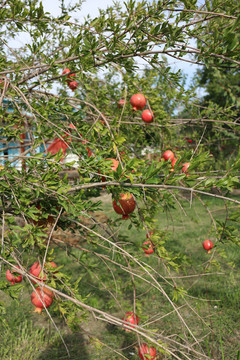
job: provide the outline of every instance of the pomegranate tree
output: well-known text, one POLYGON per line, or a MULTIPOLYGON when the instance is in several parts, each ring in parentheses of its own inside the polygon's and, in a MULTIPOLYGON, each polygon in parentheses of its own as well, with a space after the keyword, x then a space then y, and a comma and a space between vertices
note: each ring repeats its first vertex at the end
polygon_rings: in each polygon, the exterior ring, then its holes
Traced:
POLYGON ((145 109, 142 113, 142 115, 141 116, 143 121, 147 123, 151 123, 153 120, 153 114, 149 109, 145 109))
POLYGON ((31 297, 31 301, 35 308, 34 312, 41 314, 43 308, 47 308, 52 304, 54 296, 54 293, 50 290, 44 287, 38 287, 32 292, 31 297))
POLYGON ((141 110, 145 107, 146 103, 146 99, 143 94, 138 93, 136 94, 135 94, 131 97, 130 102, 133 108, 133 110, 141 110))
MULTIPOLYGON (((133 325, 136 325, 134 324, 138 325, 139 323, 139 317, 135 314, 133 313, 135 312, 128 312, 124 315, 123 320, 133 325)), ((126 331, 130 331, 129 329, 125 329, 126 331)))
POLYGON ((122 215, 122 219, 127 219, 129 218, 129 214, 133 212, 135 208, 136 204, 134 199, 131 193, 121 193, 120 196, 121 197, 117 199, 117 202, 114 198, 113 203, 113 207, 116 213, 120 214, 122 215))
POLYGON ((209 253, 212 251, 210 251, 213 247, 213 242, 211 240, 205 239, 207 240, 204 240, 202 244, 204 249, 209 253))
MULTIPOLYGON (((19 283, 22 282, 22 275, 18 275, 20 274, 18 272, 14 270, 10 270, 8 269, 6 273, 6 278, 13 286, 15 283, 19 283)), ((20 269, 19 265, 18 267, 17 265, 16 267, 20 269)))
MULTIPOLYGON (((44 271, 42 274, 42 269, 41 265, 37 260, 31 267, 29 273, 35 277, 36 277, 37 280, 42 281, 46 280, 46 270, 51 268, 55 268, 58 266, 52 261, 49 263, 45 263, 45 266, 44 271)), ((33 280, 32 279, 33 283, 37 283, 33 280)))
POLYGON ((154 360, 156 357, 156 349, 154 347, 150 347, 145 343, 144 343, 140 346, 139 351, 139 357, 143 360, 154 360))

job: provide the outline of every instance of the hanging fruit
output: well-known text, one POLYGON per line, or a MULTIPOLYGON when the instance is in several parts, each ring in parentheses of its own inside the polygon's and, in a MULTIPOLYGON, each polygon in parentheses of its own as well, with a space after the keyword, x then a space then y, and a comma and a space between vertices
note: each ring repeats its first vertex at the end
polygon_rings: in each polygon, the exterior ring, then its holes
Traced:
POLYGON ((131 97, 130 102, 133 107, 133 110, 141 110, 145 107, 146 103, 146 99, 143 94, 138 93, 136 94, 135 94, 131 97))
MULTIPOLYGON (((38 262, 40 261, 36 261, 31 267, 29 273, 35 277, 38 281, 45 281, 46 279, 46 273, 48 269, 50 269, 58 267, 53 261, 49 262, 50 263, 45 263, 44 271, 42 274, 42 268, 40 263, 38 262)), ((32 281, 33 283, 37 283, 33 280, 32 281)))
POLYGON ((129 218, 129 214, 133 212, 135 208, 136 204, 134 199, 131 193, 121 193, 120 196, 117 201, 114 198, 113 203, 113 207, 116 213, 122 215, 122 219, 127 219, 129 218))
POLYGON ((153 246, 150 240, 144 242, 142 247, 146 255, 149 255, 153 253, 154 251, 153 246))
POLYGON ((50 290, 44 287, 38 287, 32 292, 31 297, 31 301, 35 308, 34 312, 41 314, 42 310, 42 309, 47 308, 52 304, 54 296, 54 293, 50 290))
MULTIPOLYGON (((6 273, 6 278, 10 283, 11 281, 11 285, 15 285, 15 283, 19 283, 22 282, 22 276, 21 274, 20 276, 18 272, 14 270, 10 270, 8 269, 6 273)), ((17 265, 16 267, 20 269, 19 265, 18 267, 17 265)))
POLYGON ((141 116, 143 121, 147 123, 149 123, 153 122, 153 114, 149 109, 145 109, 142 113, 142 115, 141 116))
MULTIPOLYGON (((133 313, 135 312, 128 312, 124 315, 123 320, 133 325, 138 325, 139 323, 139 317, 135 314, 133 313)), ((129 332, 132 330, 126 329, 125 330, 125 331, 129 332)), ((131 327, 133 327, 132 325, 131 327)))

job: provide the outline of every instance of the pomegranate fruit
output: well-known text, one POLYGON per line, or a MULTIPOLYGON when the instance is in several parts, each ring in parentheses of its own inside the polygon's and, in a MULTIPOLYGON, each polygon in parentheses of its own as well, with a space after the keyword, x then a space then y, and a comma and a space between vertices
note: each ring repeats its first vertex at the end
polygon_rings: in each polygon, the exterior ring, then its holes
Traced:
MULTIPOLYGON (((31 267, 29 273, 35 277, 36 277, 37 280, 42 281, 46 280, 46 276, 45 273, 47 269, 51 268, 55 268, 58 266, 52 261, 49 263, 45 263, 45 267, 43 275, 42 273, 42 269, 41 265, 37 260, 31 267)), ((33 283, 37 283, 33 280, 32 281, 33 283)))
POLYGON ((147 240, 149 241, 144 242, 142 247, 146 255, 152 254, 154 251, 153 246, 151 242, 152 241, 147 240))
POLYGON ((213 242, 211 240, 205 239, 207 240, 204 240, 202 244, 204 249, 207 250, 208 253, 212 252, 210 251, 213 247, 213 242))
MULTIPOLYGON (((11 285, 15 285, 13 284, 18 283, 22 282, 22 275, 16 275, 19 274, 18 272, 14 270, 10 270, 8 269, 6 273, 6 278, 10 283, 11 281, 11 285)), ((19 265, 18 267, 17 265, 16 267, 20 269, 19 265)))
POLYGON ((65 75, 70 73, 71 72, 69 68, 65 68, 62 73, 62 75, 65 75))
POLYGON ((117 106, 118 108, 122 108, 124 106, 125 102, 125 101, 126 100, 122 99, 118 101, 118 105, 117 106))
POLYGON ((128 219, 129 217, 128 215, 134 211, 135 207, 136 206, 135 201, 131 193, 122 193, 121 192, 120 197, 116 202, 115 198, 113 201, 113 207, 116 213, 120 214, 122 215, 122 219, 128 219))
POLYGON ((130 102, 133 108, 133 110, 141 110, 145 107, 146 103, 146 99, 143 94, 138 93, 136 94, 135 94, 131 97, 130 102))
POLYGON ((75 81, 70 81, 68 84, 69 88, 73 91, 77 89, 78 85, 79 84, 75 81))
POLYGON ((174 158, 171 160, 172 167, 174 170, 175 163, 176 165, 177 160, 178 159, 174 158))
POLYGON ((42 310, 44 307, 45 306, 47 308, 52 304, 54 296, 54 293, 50 290, 44 287, 38 287, 32 292, 31 297, 31 301, 35 308, 34 312, 41 314, 42 310))
POLYGON ((149 109, 145 109, 142 113, 142 115, 141 116, 143 121, 147 123, 151 123, 153 120, 153 114, 149 109))
MULTIPOLYGON (((134 324, 138 325, 139 323, 139 317, 135 314, 132 312, 128 312, 124 315, 123 320, 133 325, 136 325, 134 324)), ((132 330, 126 329, 124 329, 128 332, 132 330)), ((133 327, 132 325, 131 327, 133 327)))
POLYGON ((170 150, 166 150, 163 154, 163 156, 162 156, 165 161, 169 161, 167 160, 171 159, 171 162, 174 158, 174 153, 170 150))
POLYGON ((184 163, 182 169, 183 172, 187 174, 188 172, 187 171, 190 165, 190 163, 184 163))
POLYGON ((139 357, 143 360, 154 360, 156 357, 156 349, 154 347, 150 347, 145 343, 144 343, 140 346, 139 351, 139 357), (146 355, 148 356, 145 356, 146 355))

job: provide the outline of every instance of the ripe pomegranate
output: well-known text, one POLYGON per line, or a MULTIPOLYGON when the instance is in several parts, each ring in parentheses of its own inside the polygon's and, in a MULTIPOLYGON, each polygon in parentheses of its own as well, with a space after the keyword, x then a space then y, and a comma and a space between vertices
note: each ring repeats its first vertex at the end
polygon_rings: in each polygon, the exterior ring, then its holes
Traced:
POLYGON ((184 163, 182 169, 183 172, 187 174, 189 172, 187 171, 190 165, 190 163, 184 163))
POLYGON ((152 254, 154 251, 153 246, 151 242, 152 241, 147 240, 149 241, 146 241, 144 242, 142 247, 146 255, 152 254))
POLYGON ((135 201, 131 193, 121 193, 120 195, 120 199, 117 200, 117 202, 114 198, 113 203, 113 207, 116 213, 123 215, 122 218, 123 219, 128 219, 129 217, 128 215, 134 211, 135 207, 136 206, 135 201), (119 203, 120 205, 117 204, 119 203))
MULTIPOLYGON (((77 129, 75 125, 72 123, 70 123, 69 128, 71 129, 75 129, 73 130, 77 129)), ((71 131, 71 130, 70 129, 70 131, 71 131)))
POLYGON ((174 170, 175 163, 176 165, 177 160, 178 159, 174 158, 171 160, 172 167, 174 170))
POLYGON ((141 110, 145 107, 146 103, 146 100, 143 94, 138 93, 136 94, 135 94, 131 97, 130 102, 133 107, 133 110, 141 110))
MULTIPOLYGON (((133 313, 135 312, 128 312, 124 315, 123 320, 131 324, 136 325, 134 324, 138 325, 139 323, 139 317, 135 314, 133 313)), ((124 330, 128 332, 132 330, 126 329, 124 330)), ((132 325, 131 327, 133 327, 132 325)))
POLYGON ((62 75, 69 74, 71 72, 69 68, 65 68, 62 73, 62 75))
MULTIPOLYGON (((6 273, 6 278, 10 283, 11 281, 11 285, 15 285, 13 284, 18 283, 22 282, 22 275, 16 275, 19 274, 18 272, 14 270, 10 270, 8 269, 6 273)), ((20 269, 19 265, 18 267, 17 265, 16 267, 20 269)))
POLYGON ((54 296, 54 293, 50 290, 44 287, 38 287, 32 292, 31 297, 31 301, 35 308, 34 312, 41 314, 42 310, 44 308, 44 304, 47 309, 51 304, 52 304, 54 296))
POLYGON ((68 84, 69 88, 73 91, 77 89, 78 85, 79 84, 75 81, 70 81, 68 84))
POLYGON ((140 346, 139 351, 139 357, 143 360, 154 360, 156 357, 156 349, 153 347, 147 347, 149 346, 145 343, 144 343, 140 346), (145 356, 146 355, 148 356, 145 356))
POLYGON ((174 153, 170 150, 166 150, 163 154, 162 158, 163 157, 165 161, 169 161, 167 160, 171 159, 171 162, 174 158, 174 153))
MULTIPOLYGON (((52 260, 50 263, 45 263, 44 275, 43 273, 42 275, 42 269, 41 265, 37 260, 31 267, 29 273, 34 276, 35 276, 37 280, 42 281, 46 280, 45 269, 54 268, 58 267, 57 266, 52 260)), ((32 279, 33 283, 37 283, 33 280, 32 279)))
POLYGON ((212 241, 207 239, 208 240, 204 240, 202 244, 204 249, 207 250, 208 253, 212 252, 210 251, 213 247, 213 243, 212 241))
POLYGON ((122 108, 124 106, 125 102, 125 101, 126 100, 122 99, 118 101, 118 105, 117 106, 118 108, 122 108))
POLYGON ((145 109, 142 113, 142 115, 141 116, 143 121, 147 123, 151 123, 153 120, 153 114, 149 109, 145 109))

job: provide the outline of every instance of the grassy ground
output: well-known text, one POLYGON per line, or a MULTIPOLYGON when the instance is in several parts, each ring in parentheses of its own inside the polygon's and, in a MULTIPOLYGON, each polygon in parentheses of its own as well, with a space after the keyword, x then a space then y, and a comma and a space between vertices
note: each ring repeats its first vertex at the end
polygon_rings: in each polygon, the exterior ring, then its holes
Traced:
MULTIPOLYGON (((212 223, 208 212, 198 200, 194 200, 190 207, 189 200, 182 200, 180 205, 168 213, 159 213, 157 217, 158 228, 167 231, 165 248, 170 252, 181 255, 182 270, 174 272, 168 264, 155 255, 145 257, 141 245, 145 240, 146 234, 145 230, 128 229, 131 220, 118 222, 117 232, 119 244, 164 276, 168 276, 168 266, 178 286, 187 290, 186 301, 179 296, 174 300, 195 337, 201 340, 201 346, 211 359, 218 360, 240 359, 240 324, 239 307, 240 301, 239 278, 240 254, 239 247, 227 241, 218 245, 207 274, 206 269, 212 254, 207 254, 202 248, 202 241, 209 237, 214 240, 212 223), (127 232, 128 238, 122 238, 127 232), (200 277, 196 274, 205 274, 200 277)), ((46 314, 36 315, 31 313, 32 307, 29 297, 31 290, 29 289, 20 294, 19 302, 10 299, 0 292, 1 299, 6 306, 6 313, 1 316, 3 321, 0 334, 0 360, 40 360, 47 359, 56 360, 69 358, 62 342, 46 314)), ((76 261, 59 250, 55 250, 58 254, 58 263, 64 265, 64 272, 72 276, 73 280, 83 276, 79 284, 82 296, 91 294, 87 300, 88 304, 97 307, 121 318, 127 311, 132 310, 133 289, 131 278, 118 267, 113 267, 113 273, 110 272, 108 266, 97 258, 89 258, 90 273, 84 266, 84 254, 80 250, 68 248, 68 252, 73 254, 80 261, 76 261), (116 282, 121 276, 121 288, 116 282)), ((131 360, 138 359, 137 351, 138 345, 135 335, 95 319, 90 315, 88 321, 82 323, 81 328, 75 333, 71 332, 62 320, 55 316, 54 310, 50 310, 68 348, 71 360, 121 359, 120 355, 112 351, 113 348, 131 360)), ((135 277, 136 293, 136 305, 141 325, 145 324, 151 329, 180 342, 188 337, 186 330, 179 321, 170 304, 156 289, 135 277)), ((226 215, 223 202, 216 199, 203 199, 216 220, 224 220, 226 215)), ((104 213, 111 218, 119 218, 112 210, 109 196, 104 196, 104 213)), ((175 297, 172 288, 159 279, 159 281, 171 298, 175 297)), ((83 243, 89 249, 97 249, 101 253, 106 253, 106 249, 102 249, 95 245, 83 243)), ((111 248, 107 253, 111 255, 112 259, 117 261, 119 255, 111 248)), ((166 355, 162 355, 158 358, 172 359, 166 355)))

